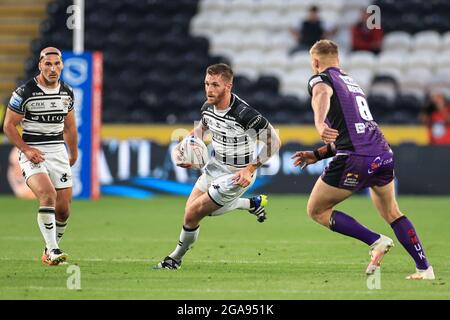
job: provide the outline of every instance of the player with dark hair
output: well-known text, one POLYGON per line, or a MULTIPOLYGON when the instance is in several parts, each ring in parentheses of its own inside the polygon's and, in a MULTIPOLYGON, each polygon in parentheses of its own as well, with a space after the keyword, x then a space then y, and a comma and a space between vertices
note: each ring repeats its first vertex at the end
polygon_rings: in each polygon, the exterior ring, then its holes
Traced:
POLYGON ((338 46, 330 40, 322 40, 315 43, 310 50, 312 67, 315 74, 308 82, 308 88, 311 95, 316 129, 326 145, 314 151, 299 151, 294 154, 294 165, 303 167, 329 157, 334 157, 314 186, 307 205, 307 212, 312 219, 335 232, 358 239, 370 247, 371 260, 366 270, 366 274, 371 275, 380 267, 381 260, 393 245, 393 241, 386 236, 373 232, 345 213, 333 208, 357 191, 369 186, 372 199, 381 216, 390 224, 397 238, 416 263, 416 272, 406 279, 435 279, 433 269, 426 258, 424 250, 414 227, 408 218, 401 213, 396 200, 394 186, 394 154, 371 114, 363 91, 353 79, 339 68, 338 46))
MULTIPOLYGON (((200 221, 207 216, 217 216, 231 211, 235 209, 244 209, 257 216, 261 223, 265 218, 265 208, 267 200, 263 195, 250 198, 240 198, 252 185, 256 178, 256 170, 279 150, 280 142, 276 132, 267 120, 258 112, 232 92, 233 72, 229 65, 221 64, 210 65, 207 69, 204 83, 207 100, 201 109, 202 118, 191 134, 202 139, 207 130, 211 132, 214 155, 205 166, 187 201, 185 208, 184 221, 178 244, 173 252, 157 265, 154 269, 178 269, 186 252, 198 237, 200 221), (254 151, 256 141, 260 141, 265 144, 254 161, 254 151)), ((178 166, 185 167, 190 167, 183 158, 182 152, 176 146, 175 151, 175 158, 178 166)))
POLYGON ((74 97, 72 88, 62 81, 60 77, 63 67, 61 52, 57 48, 49 47, 42 50, 40 54, 39 67, 40 73, 14 91, 9 102, 4 124, 4 131, 8 138, 19 150, 18 156, 21 169, 27 184, 39 200, 38 224, 45 241, 45 248, 41 259, 43 263, 50 265, 57 265, 67 260, 67 255, 59 247, 59 243, 66 229, 72 195, 72 180, 71 167, 76 161, 78 156, 77 141, 77 131, 73 106, 74 102, 74 97), (16 127, 20 123, 24 131, 21 137, 16 127), (69 154, 64 146, 66 142, 69 154))

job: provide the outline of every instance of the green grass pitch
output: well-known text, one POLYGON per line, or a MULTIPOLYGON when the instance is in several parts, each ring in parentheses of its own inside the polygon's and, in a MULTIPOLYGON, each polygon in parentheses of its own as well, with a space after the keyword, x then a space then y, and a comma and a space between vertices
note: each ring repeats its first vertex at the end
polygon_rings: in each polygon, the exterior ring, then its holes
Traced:
MULTIPOLYGON (((36 222, 37 201, 18 200, 11 197, 0 197, 0 299, 254 299, 450 299, 450 197, 399 197, 400 208, 413 221, 437 276, 434 282, 407 281, 403 278, 414 271, 414 264, 398 241, 383 261, 381 274, 380 289, 368 289, 364 271, 368 262, 368 247, 360 242, 329 231, 310 220, 305 212, 307 198, 303 196, 274 196, 269 196, 269 218, 262 224, 245 211, 236 211, 217 217, 207 218, 202 222, 199 240, 187 255, 180 270, 151 270, 151 266, 172 251, 177 242, 182 223, 185 197, 158 197, 148 200, 139 200, 116 198, 104 198, 98 201, 73 201, 71 221, 60 246, 69 254, 69 265, 78 265, 81 273, 81 290, 67 289, 68 266, 49 267, 41 264, 40 260, 43 244, 36 222)), ((338 208, 352 215, 365 225, 396 240, 392 230, 377 214, 368 197, 360 196, 345 201, 338 208)))

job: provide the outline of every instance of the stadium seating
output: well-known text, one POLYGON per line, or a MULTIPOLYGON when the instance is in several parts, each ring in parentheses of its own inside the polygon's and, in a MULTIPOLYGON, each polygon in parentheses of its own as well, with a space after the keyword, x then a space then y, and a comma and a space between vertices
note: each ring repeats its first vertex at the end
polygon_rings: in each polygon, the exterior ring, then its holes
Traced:
MULTIPOLYGON (((198 111, 204 99, 203 86, 204 69, 208 65, 219 61, 230 63, 236 74, 234 90, 260 110, 277 110, 276 119, 288 123, 309 122, 312 118, 306 84, 311 75, 310 58, 307 51, 288 54, 295 42, 288 29, 298 26, 312 4, 318 5, 327 29, 339 29, 335 40, 342 46, 341 59, 343 68, 358 81, 369 97, 371 107, 379 117, 379 121, 396 123, 415 122, 418 111, 429 89, 438 89, 450 94, 449 78, 450 70, 450 28, 448 16, 450 6, 447 0, 435 0, 428 2, 413 0, 409 3, 391 0, 376 0, 383 13, 382 25, 386 32, 380 55, 369 52, 348 52, 349 29, 360 17, 361 8, 371 5, 368 0, 180 0, 176 1, 158 0, 132 0, 124 1, 86 0, 86 50, 103 50, 105 67, 104 86, 105 91, 103 121, 108 122, 189 122, 198 118, 198 111)), ((71 32, 65 27, 66 9, 71 0, 58 0, 48 6, 48 19, 41 25, 39 38, 32 42, 32 54, 25 66, 27 78, 36 73, 37 53, 41 48, 50 44, 65 49, 71 49, 71 32)))

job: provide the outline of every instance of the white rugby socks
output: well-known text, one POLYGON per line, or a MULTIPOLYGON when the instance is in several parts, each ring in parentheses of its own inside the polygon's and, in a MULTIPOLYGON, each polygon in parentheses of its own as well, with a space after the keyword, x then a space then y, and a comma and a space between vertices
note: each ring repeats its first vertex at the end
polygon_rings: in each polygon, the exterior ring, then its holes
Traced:
POLYGON ((172 258, 180 262, 193 243, 195 242, 198 236, 199 232, 199 226, 198 226, 194 229, 187 229, 184 225, 183 227, 180 236, 178 244, 174 251, 170 254, 168 255, 172 258))
POLYGON ((43 236, 46 244, 46 249, 50 250, 58 248, 56 237, 55 214, 55 207, 49 207, 41 206, 38 213, 37 218, 38 225, 43 236))

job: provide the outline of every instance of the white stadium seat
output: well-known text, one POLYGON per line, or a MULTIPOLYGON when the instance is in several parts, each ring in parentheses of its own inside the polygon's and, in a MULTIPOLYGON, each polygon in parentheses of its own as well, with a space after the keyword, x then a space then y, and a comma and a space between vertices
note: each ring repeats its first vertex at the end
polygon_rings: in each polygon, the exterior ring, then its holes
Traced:
POLYGON ((311 6, 315 4, 315 1, 313 0, 288 0, 285 8, 287 11, 288 12, 307 12, 311 6))
POLYGON ((288 50, 296 45, 296 43, 294 39, 288 31, 281 31, 283 32, 278 32, 270 35, 268 42, 271 49, 282 49, 286 51, 287 54, 288 50))
POLYGON ((311 60, 310 55, 308 51, 299 51, 301 52, 297 52, 291 56, 290 55, 289 63, 292 69, 305 69, 309 68, 311 71, 311 60))
POLYGON ((449 51, 450 49, 450 30, 442 35, 441 42, 441 47, 442 51, 449 51))
POLYGON ((438 69, 449 68, 450 66, 450 50, 448 50, 438 53, 434 59, 436 60, 436 65, 434 66, 438 69))
POLYGON ((287 54, 285 50, 276 49, 268 52, 264 54, 262 58, 263 60, 263 65, 262 70, 266 70, 270 68, 274 68, 282 70, 288 70, 292 67, 288 58, 287 54))
POLYGON ((347 72, 366 93, 367 93, 372 81, 373 75, 374 74, 372 70, 369 70, 365 68, 361 68, 359 69, 351 69, 347 72))
POLYGON ((385 35, 383 41, 382 45, 383 51, 395 51, 402 50, 406 51, 410 50, 412 41, 411 37, 408 33, 401 31, 395 31, 397 32, 392 32, 385 35))
POLYGON ((284 29, 282 24, 280 22, 285 18, 277 11, 271 11, 263 10, 254 15, 254 19, 251 24, 253 29, 259 29, 273 32, 274 31, 280 31, 284 29))
POLYGON ((432 77, 432 74, 430 70, 425 68, 410 68, 401 79, 400 84, 400 89, 403 94, 409 94, 413 95, 422 100, 425 96, 425 92, 428 88, 430 81, 432 77))
POLYGON ((279 13, 283 11, 285 0, 255 0, 256 2, 255 10, 279 13))
POLYGON ((361 10, 359 9, 351 9, 349 10, 345 10, 341 12, 341 18, 337 21, 339 21, 339 25, 344 28, 350 28, 360 20, 361 16, 361 10))
POLYGON ((335 12, 339 12, 343 9, 345 1, 343 0, 317 0, 313 2, 316 5, 320 8, 321 11, 326 10, 334 11, 335 12))
POLYGON ((368 7, 371 3, 373 1, 369 0, 345 0, 344 5, 344 10, 354 9, 357 10, 361 10, 368 7))
POLYGON ((233 11, 225 14, 218 20, 219 26, 219 30, 221 31, 232 30, 230 29, 238 30, 246 32, 251 28, 251 22, 253 18, 253 13, 246 11, 233 11))
POLYGON ((212 11, 224 11, 226 8, 228 4, 229 0, 201 0, 199 4, 200 12, 204 13, 208 13, 212 11))
POLYGON ((367 51, 358 51, 351 53, 347 59, 348 59, 348 67, 352 69, 356 69, 367 68, 371 70, 375 68, 376 62, 375 54, 371 52, 367 51))
POLYGON ((213 37, 218 31, 223 15, 220 11, 213 11, 209 14, 201 14, 196 16, 191 20, 190 27, 190 31, 193 35, 213 37))
POLYGON ((246 33, 244 37, 240 36, 238 38, 243 44, 243 48, 246 50, 254 49, 264 51, 268 49, 269 47, 269 43, 268 39, 269 39, 267 32, 266 32, 262 30, 256 30, 246 33))
POLYGON ((426 68, 430 69, 432 68, 434 63, 433 61, 435 53, 431 51, 429 52, 424 51, 420 51, 418 52, 414 52, 413 54, 406 56, 406 61, 405 68, 411 69, 412 68, 426 68))
POLYGON ((414 35, 413 40, 413 44, 414 50, 419 51, 429 50, 432 51, 437 51, 440 49, 441 45, 441 37, 438 32, 434 31, 423 31, 414 35))
POLYGON ((252 0, 240 0, 238 1, 228 1, 227 8, 230 12, 244 12, 242 11, 254 12, 254 8, 256 7, 256 1, 252 0))
POLYGON ((233 57, 232 63, 233 67, 239 68, 243 69, 244 67, 247 68, 252 68, 258 73, 263 64, 263 54, 258 50, 247 50, 245 51, 239 52, 238 54, 233 57))
POLYGON ((405 60, 408 55, 409 54, 405 51, 389 51, 385 52, 381 52, 378 58, 377 66, 376 70, 383 69, 387 69, 391 68, 402 69, 405 63, 405 60))
POLYGON ((233 30, 215 34, 213 38, 211 39, 210 43, 210 47, 211 51, 215 53, 219 52, 222 48, 226 48, 230 50, 237 51, 241 50, 243 47, 243 43, 240 38, 240 32, 233 30))
MULTIPOLYGON (((385 34, 382 46, 383 50, 378 56, 370 52, 360 51, 347 53, 351 43, 350 27, 359 21, 363 9, 370 5, 371 0, 201 0, 199 13, 191 20, 190 30, 193 35, 207 36, 210 41, 210 53, 227 57, 231 61, 236 74, 244 75, 252 79, 262 75, 273 75, 280 79, 282 93, 295 95, 305 99, 307 81, 312 74, 309 52, 305 50, 289 56, 288 52, 298 44, 288 29, 293 28, 298 29, 306 18, 310 7, 314 4, 320 8, 319 13, 326 29, 339 28, 339 37, 333 37, 340 47, 340 59, 342 69, 353 77, 368 94, 374 74, 391 76, 399 82, 404 93, 409 93, 422 97, 427 87, 432 84, 441 87, 448 85, 446 81, 450 68, 450 31, 441 36, 436 31, 422 31, 413 36, 403 31, 396 31, 385 34), (409 79, 414 76, 419 79, 409 79)), ((392 88, 379 87, 374 87, 375 93, 393 97, 392 88)))
POLYGON ((310 69, 302 69, 300 70, 296 70, 286 73, 281 80, 281 92, 284 94, 291 94, 295 95, 301 99, 304 99, 308 97, 307 87, 307 83, 310 77, 311 77, 311 73, 310 69))

